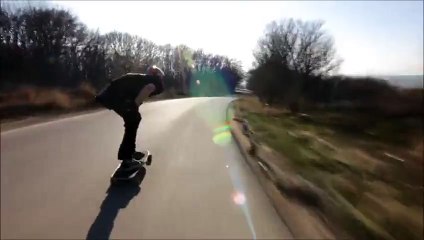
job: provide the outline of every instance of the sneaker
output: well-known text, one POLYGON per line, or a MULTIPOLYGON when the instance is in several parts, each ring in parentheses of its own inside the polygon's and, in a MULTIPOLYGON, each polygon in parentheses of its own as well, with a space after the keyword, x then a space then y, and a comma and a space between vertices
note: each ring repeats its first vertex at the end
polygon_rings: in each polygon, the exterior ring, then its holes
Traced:
POLYGON ((140 168, 141 164, 142 165, 139 161, 131 160, 127 160, 125 161, 126 160, 122 161, 120 168, 121 171, 130 171, 140 168))
POLYGON ((133 157, 133 159, 138 160, 142 159, 145 155, 145 153, 143 152, 136 152, 138 151, 134 152, 133 157))

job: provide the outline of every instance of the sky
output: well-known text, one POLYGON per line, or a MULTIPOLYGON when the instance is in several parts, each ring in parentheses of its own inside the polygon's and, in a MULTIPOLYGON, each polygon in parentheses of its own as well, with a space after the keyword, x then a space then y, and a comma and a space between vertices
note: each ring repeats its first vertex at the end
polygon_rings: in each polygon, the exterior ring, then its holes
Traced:
POLYGON ((114 30, 138 35, 159 44, 169 44, 173 45, 184 44, 194 49, 202 48, 205 52, 224 55, 240 60, 245 70, 249 70, 254 60, 253 53, 259 38, 263 36, 266 25, 272 21, 287 18, 307 20, 321 20, 325 22, 324 29, 333 36, 338 55, 344 60, 338 73, 350 75, 378 75, 423 74, 423 1, 275 1, 151 1, 65 1, 50 1, 55 5, 71 10, 91 29, 98 29, 102 34, 114 30))

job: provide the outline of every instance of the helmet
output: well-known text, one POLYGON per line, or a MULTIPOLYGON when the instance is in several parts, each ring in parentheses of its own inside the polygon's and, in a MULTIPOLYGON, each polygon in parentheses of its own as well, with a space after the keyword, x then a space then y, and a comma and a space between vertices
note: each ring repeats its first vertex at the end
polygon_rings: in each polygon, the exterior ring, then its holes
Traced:
POLYGON ((147 70, 147 75, 157 76, 161 79, 163 79, 165 75, 163 71, 158 67, 155 65, 150 66, 147 70))

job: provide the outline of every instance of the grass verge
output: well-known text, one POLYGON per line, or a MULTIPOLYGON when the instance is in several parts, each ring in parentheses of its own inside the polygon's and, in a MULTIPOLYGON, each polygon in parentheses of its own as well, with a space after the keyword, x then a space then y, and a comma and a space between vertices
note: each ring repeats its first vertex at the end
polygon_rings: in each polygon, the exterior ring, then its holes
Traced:
MULTIPOLYGON (((73 89, 50 88, 46 88, 31 86, 23 86, 12 91, 0 93, 0 118, 3 123, 11 122, 33 116, 50 115, 54 115, 91 109, 100 108, 102 107, 93 100, 97 92, 90 84, 84 83, 78 87, 73 89)), ((178 95, 172 90, 163 93, 148 100, 148 102, 157 101, 167 99, 182 98, 187 96, 178 95)))
POLYGON ((281 154, 285 163, 275 165, 281 167, 287 165, 285 172, 290 171, 306 180, 324 192, 328 198, 316 199, 316 195, 308 193, 307 189, 300 186, 288 187, 286 177, 280 174, 275 183, 283 194, 309 199, 313 206, 356 239, 423 239, 423 197, 422 132, 421 119, 406 118, 384 119, 355 112, 315 111, 294 115, 281 108, 273 108, 263 105, 254 97, 242 97, 236 104, 237 114, 247 119, 254 133, 255 141, 265 144, 281 154))
POLYGON ((0 94, 0 116, 3 122, 13 121, 32 116, 36 116, 46 114, 58 114, 99 107, 94 101, 96 90, 88 84, 84 83, 77 88, 73 89, 45 88, 30 86, 23 86, 10 92, 4 92, 0 94))

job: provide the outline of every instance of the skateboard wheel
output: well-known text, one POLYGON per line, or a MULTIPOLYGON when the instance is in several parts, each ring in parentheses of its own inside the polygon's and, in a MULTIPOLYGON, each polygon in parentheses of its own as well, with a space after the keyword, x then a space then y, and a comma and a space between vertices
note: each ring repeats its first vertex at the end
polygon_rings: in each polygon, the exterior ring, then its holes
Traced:
POLYGON ((151 165, 152 159, 152 155, 149 155, 146 162, 146 165, 151 165))

